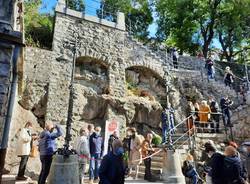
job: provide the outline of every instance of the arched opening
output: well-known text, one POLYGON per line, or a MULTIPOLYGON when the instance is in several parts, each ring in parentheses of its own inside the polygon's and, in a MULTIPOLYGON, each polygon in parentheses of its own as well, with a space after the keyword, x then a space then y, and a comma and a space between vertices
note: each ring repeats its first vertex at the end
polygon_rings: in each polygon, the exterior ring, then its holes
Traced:
POLYGON ((127 92, 126 90, 128 96, 133 96, 146 97, 144 98, 150 101, 157 101, 161 103, 163 103, 166 98, 166 87, 165 82, 162 78, 162 77, 152 70, 148 68, 141 66, 134 66, 126 69, 126 86, 127 92))
POLYGON ((107 93, 108 88, 109 84, 108 73, 108 66, 103 62, 97 59, 89 57, 80 57, 76 59, 75 76, 75 82, 97 94, 102 94, 107 93))
POLYGON ((150 130, 153 130, 157 132, 160 132, 159 126, 161 121, 161 117, 162 107, 166 105, 166 86, 165 82, 161 76, 154 71, 146 67, 140 66, 133 66, 126 69, 125 74, 126 72, 126 95, 128 99, 132 99, 135 112, 133 117, 127 126, 132 126, 137 128, 138 132, 142 134, 150 130))

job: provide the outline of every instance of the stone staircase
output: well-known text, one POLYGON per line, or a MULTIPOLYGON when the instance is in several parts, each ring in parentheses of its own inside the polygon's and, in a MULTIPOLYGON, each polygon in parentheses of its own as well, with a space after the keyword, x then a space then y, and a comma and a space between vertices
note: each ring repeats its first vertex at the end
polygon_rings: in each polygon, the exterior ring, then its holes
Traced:
MULTIPOLYGON (((151 164, 151 170, 152 174, 158 176, 162 174, 163 168, 163 156, 164 152, 162 151, 152 157, 151 164)), ((139 170, 138 177, 143 179, 144 178, 145 170, 144 162, 142 162, 139 167, 139 170)), ((160 148, 155 148, 155 151, 158 151, 159 149, 160 148)))
POLYGON ((153 50, 153 49, 144 44, 133 36, 128 33, 125 33, 126 37, 127 37, 127 41, 133 43, 134 47, 136 47, 143 51, 149 55, 154 59, 163 65, 164 69, 166 71, 170 69, 173 64, 171 57, 164 51, 157 50, 153 50))

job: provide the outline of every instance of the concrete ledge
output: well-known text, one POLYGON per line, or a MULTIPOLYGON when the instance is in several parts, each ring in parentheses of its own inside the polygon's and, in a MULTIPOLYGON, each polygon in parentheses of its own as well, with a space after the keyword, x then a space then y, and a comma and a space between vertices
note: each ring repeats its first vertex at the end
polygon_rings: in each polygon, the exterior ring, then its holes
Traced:
POLYGON ((65 14, 66 15, 82 19, 92 22, 96 23, 109 27, 117 29, 124 31, 125 31, 125 18, 123 13, 118 12, 117 16, 117 20, 116 24, 115 22, 108 21, 104 19, 101 19, 95 16, 88 15, 82 12, 80 12, 67 8, 66 8, 65 4, 59 3, 58 3, 55 9, 56 12, 65 14))

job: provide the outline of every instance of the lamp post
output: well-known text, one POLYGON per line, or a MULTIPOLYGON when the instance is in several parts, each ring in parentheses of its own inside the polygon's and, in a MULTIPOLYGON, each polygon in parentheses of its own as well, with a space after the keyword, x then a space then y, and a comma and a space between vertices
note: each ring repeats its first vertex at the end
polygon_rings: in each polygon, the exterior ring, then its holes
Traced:
POLYGON ((69 86, 69 90, 68 113, 67 117, 66 128, 65 143, 63 148, 59 148, 56 153, 53 157, 53 162, 52 162, 50 175, 48 180, 48 184, 54 184, 69 183, 80 184, 79 175, 78 156, 75 151, 76 150, 70 149, 70 142, 72 139, 71 131, 71 127, 73 120, 73 106, 74 86, 75 64, 77 56, 77 53, 80 46, 81 45, 79 39, 79 30, 77 29, 73 29, 73 35, 74 41, 70 42, 65 42, 63 45, 64 49, 68 49, 72 51, 73 53, 72 69, 70 85, 69 86))
POLYGON ((63 148, 59 148, 57 152, 58 154, 66 156, 71 154, 75 154, 74 150, 69 150, 70 142, 72 139, 71 130, 71 126, 73 122, 73 105, 74 99, 73 101, 74 91, 74 80, 75 70, 75 66, 77 55, 77 53, 81 44, 79 40, 79 30, 75 28, 74 30, 73 28, 73 35, 74 41, 67 41, 63 43, 63 48, 71 50, 73 53, 72 67, 70 84, 69 87, 69 94, 68 107, 68 111, 66 125, 66 131, 64 147, 63 148))
POLYGON ((244 57, 245 71, 246 78, 247 82, 247 89, 249 90, 250 87, 248 73, 247 60, 247 51, 245 48, 243 52, 244 57))

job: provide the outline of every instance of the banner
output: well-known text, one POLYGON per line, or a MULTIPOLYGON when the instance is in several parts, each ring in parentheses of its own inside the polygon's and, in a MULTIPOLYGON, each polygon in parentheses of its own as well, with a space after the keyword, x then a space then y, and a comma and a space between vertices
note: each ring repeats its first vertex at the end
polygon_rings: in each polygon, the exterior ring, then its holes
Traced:
POLYGON ((107 120, 105 124, 105 132, 104 147, 104 155, 106 155, 108 151, 108 142, 110 135, 112 135, 114 132, 115 130, 117 133, 118 138, 119 136, 119 122, 117 120, 113 119, 111 120, 107 120))

